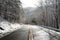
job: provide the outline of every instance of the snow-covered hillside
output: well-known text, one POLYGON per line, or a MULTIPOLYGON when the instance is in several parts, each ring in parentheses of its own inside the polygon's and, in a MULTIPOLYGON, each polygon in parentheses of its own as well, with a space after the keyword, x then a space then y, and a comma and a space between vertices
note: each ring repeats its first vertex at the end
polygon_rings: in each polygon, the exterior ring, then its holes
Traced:
POLYGON ((21 25, 17 23, 11 23, 7 21, 0 17, 0 38, 11 33, 12 32, 22 27, 21 26, 21 25), (3 30, 2 31, 2 29, 3 29, 3 30))

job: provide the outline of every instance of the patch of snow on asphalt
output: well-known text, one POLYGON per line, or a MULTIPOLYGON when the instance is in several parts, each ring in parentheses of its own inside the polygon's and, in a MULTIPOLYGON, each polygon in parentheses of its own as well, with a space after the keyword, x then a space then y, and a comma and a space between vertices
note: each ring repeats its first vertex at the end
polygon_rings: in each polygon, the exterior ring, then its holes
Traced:
POLYGON ((42 30, 39 31, 34 34, 35 35, 34 40, 50 40, 50 38, 49 34, 45 32, 42 30))

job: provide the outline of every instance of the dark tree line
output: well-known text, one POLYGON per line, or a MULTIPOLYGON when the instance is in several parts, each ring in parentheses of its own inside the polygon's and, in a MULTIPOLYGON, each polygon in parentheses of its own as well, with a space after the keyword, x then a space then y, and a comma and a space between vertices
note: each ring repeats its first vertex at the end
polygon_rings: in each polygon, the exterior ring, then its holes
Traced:
POLYGON ((0 0, 0 17, 1 17, 8 21, 13 22, 14 21, 15 22, 19 22, 20 18, 21 10, 22 6, 21 8, 21 4, 20 0, 0 0))

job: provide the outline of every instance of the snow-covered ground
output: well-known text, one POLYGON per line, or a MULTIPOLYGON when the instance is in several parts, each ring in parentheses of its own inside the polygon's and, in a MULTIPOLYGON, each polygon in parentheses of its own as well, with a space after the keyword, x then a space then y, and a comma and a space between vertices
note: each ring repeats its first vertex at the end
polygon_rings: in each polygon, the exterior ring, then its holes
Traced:
POLYGON ((31 28, 33 32, 34 38, 34 40, 60 40, 60 32, 56 32, 56 31, 45 28, 41 27, 42 26, 32 25, 21 24, 15 23, 11 23, 1 18, 0 19, 0 27, 4 29, 5 30, 1 30, 0 28, 0 38, 1 38, 11 33, 16 30, 21 28, 26 29, 30 30, 29 29, 31 28))
POLYGON ((7 21, 1 18, 0 19, 0 27, 4 29, 5 30, 1 30, 0 28, 0 38, 5 36, 11 33, 16 30, 21 28, 21 25, 17 23, 14 23, 14 24, 7 21))
MULTIPOLYGON (((40 28, 40 30, 33 33, 34 34, 34 40, 60 40, 60 32, 57 32, 58 31, 50 30, 51 29, 43 28, 43 27, 37 26, 38 28, 40 28)), ((36 27, 36 26, 35 26, 36 27)))

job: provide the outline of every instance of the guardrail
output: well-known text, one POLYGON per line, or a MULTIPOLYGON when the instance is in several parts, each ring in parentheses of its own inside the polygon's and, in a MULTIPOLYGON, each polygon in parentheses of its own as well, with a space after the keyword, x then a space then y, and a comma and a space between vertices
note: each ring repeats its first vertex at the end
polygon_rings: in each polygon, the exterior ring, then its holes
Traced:
POLYGON ((42 26, 42 27, 53 30, 59 32, 60 32, 60 29, 55 28, 47 26, 42 26))

